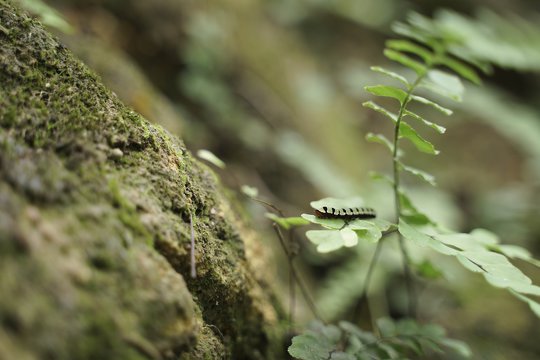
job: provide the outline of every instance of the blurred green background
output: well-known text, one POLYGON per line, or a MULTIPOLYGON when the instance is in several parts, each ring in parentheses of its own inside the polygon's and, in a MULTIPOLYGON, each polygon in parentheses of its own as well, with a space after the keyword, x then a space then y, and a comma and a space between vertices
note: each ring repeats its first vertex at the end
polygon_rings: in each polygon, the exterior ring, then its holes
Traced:
MULTIPOLYGON (((413 179, 405 179, 417 206, 448 227, 465 232, 480 226, 497 233, 507 243, 524 246, 540 257, 540 27, 540 2, 521 0, 436 0, 410 1, 388 0, 138 0, 47 0, 48 9, 35 0, 21 0, 55 30, 62 41, 100 75, 105 83, 125 102, 153 122, 180 136, 191 150, 209 149, 227 163, 227 171, 215 170, 237 200, 244 219, 261 234, 263 245, 274 249, 274 258, 266 260, 279 276, 274 287, 287 305, 287 270, 263 207, 236 193, 242 183, 259 188, 260 197, 280 207, 289 217, 310 211, 309 202, 322 197, 362 195, 384 218, 392 219, 392 192, 382 184, 373 183, 368 174, 370 170, 388 172, 392 165, 386 152, 363 139, 368 131, 387 133, 392 129, 380 116, 360 106, 369 97, 362 87, 387 81, 368 69, 373 65, 393 66, 383 56, 384 41, 392 37, 391 24, 413 10, 433 18, 464 36, 471 51, 495 64, 493 75, 485 76, 482 88, 468 84, 463 103, 442 102, 456 112, 451 118, 429 117, 447 127, 447 134, 424 133, 442 152, 436 157, 414 155, 408 162, 437 176, 438 188, 427 188, 413 179)), ((418 278, 420 291, 420 318, 442 324, 454 336, 469 342, 477 359, 540 359, 540 324, 525 305, 504 292, 487 286, 479 277, 460 269, 453 261, 425 253, 412 255, 417 263, 429 259, 446 273, 436 281, 418 278)), ((303 230, 294 233, 301 245, 298 262, 325 319, 347 318, 359 297, 360 287, 373 248, 369 245, 325 255, 317 254, 303 236, 303 230)), ((385 251, 375 275, 369 306, 374 316, 404 316, 405 293, 398 252, 390 246, 385 251)), ((312 316, 300 297, 296 312, 299 329, 312 316)), ((516 263, 538 283, 540 271, 523 263, 516 263)))

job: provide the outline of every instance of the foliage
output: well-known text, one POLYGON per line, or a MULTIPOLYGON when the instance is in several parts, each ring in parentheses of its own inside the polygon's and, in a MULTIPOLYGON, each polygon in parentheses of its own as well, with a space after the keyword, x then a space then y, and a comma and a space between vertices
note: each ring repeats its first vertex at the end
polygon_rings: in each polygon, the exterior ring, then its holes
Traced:
POLYGON ((495 64, 500 67, 526 71, 540 71, 540 32, 537 26, 537 21, 528 21, 518 17, 508 17, 504 18, 491 10, 483 9, 477 13, 475 20, 448 10, 440 11, 435 15, 432 25, 438 28, 442 32, 446 32, 459 39, 460 43, 454 45, 455 51, 464 54, 469 58, 476 59, 495 64))
POLYGON ((289 353, 296 358, 304 360, 325 360, 329 359, 338 360, 389 359, 404 359, 410 356, 416 357, 436 352, 443 352, 442 348, 450 349, 465 357, 469 357, 472 353, 465 343, 447 337, 443 328, 433 324, 422 325, 413 320, 408 319, 395 322, 387 318, 380 318, 377 323, 381 335, 378 336, 371 332, 362 330, 350 322, 342 321, 337 325, 325 325, 319 322, 313 322, 309 330, 303 334, 295 337, 289 349, 289 353))
POLYGON ((42 1, 40 0, 17 0, 20 4, 23 7, 31 13, 37 15, 42 23, 50 27, 65 33, 72 33, 73 29, 69 23, 64 19, 60 13, 42 1))
MULTIPOLYGON (((531 279, 511 263, 510 259, 521 259, 539 267, 540 262, 532 258, 526 249, 511 245, 502 245, 497 237, 487 230, 477 229, 469 233, 453 232, 443 227, 418 210, 401 185, 400 179, 402 174, 412 175, 431 185, 436 186, 434 175, 405 164, 405 150, 400 147, 400 139, 406 139, 420 152, 432 155, 439 153, 431 141, 423 137, 414 127, 423 125, 440 134, 446 132, 444 127, 423 117, 418 111, 419 105, 426 105, 447 116, 452 114, 451 110, 426 97, 417 95, 419 89, 461 102, 464 89, 460 77, 479 85, 481 81, 478 71, 490 72, 490 65, 486 59, 475 56, 473 52, 463 52, 464 39, 436 22, 414 13, 406 23, 397 23, 393 29, 406 39, 388 40, 384 53, 387 58, 410 69, 415 75, 412 79, 379 66, 370 69, 389 78, 399 84, 366 86, 366 91, 379 98, 389 98, 399 105, 395 112, 374 101, 365 101, 364 106, 379 113, 394 124, 393 138, 389 139, 383 134, 367 133, 367 141, 382 144, 392 157, 393 177, 375 173, 373 178, 385 180, 392 188, 395 198, 396 222, 392 223, 378 219, 351 219, 339 218, 325 219, 309 214, 302 214, 302 218, 325 229, 307 231, 306 236, 323 253, 357 245, 359 241, 378 244, 364 285, 364 294, 385 235, 391 234, 397 228, 408 288, 410 311, 414 314, 414 305, 410 271, 413 265, 418 274, 427 278, 437 278, 443 275, 429 260, 414 265, 407 252, 427 248, 441 254, 455 257, 462 266, 471 271, 481 274, 491 286, 506 289, 519 299, 527 303, 535 314, 540 318, 540 304, 531 296, 540 296, 540 287, 533 285, 531 279)), ((351 324, 341 322, 339 326, 317 324, 314 329, 294 338, 289 353, 299 359, 330 359, 403 358, 408 351, 422 353, 425 348, 438 349, 440 344, 459 349, 462 355, 470 355, 470 351, 463 344, 443 339, 444 333, 439 327, 422 326, 411 320, 395 324, 388 320, 380 320, 377 325, 380 335, 363 332, 351 324)), ((365 206, 361 198, 336 199, 327 198, 310 203, 314 209, 328 208, 343 209, 365 206)), ((283 226, 301 225, 286 219, 275 220, 283 226)))

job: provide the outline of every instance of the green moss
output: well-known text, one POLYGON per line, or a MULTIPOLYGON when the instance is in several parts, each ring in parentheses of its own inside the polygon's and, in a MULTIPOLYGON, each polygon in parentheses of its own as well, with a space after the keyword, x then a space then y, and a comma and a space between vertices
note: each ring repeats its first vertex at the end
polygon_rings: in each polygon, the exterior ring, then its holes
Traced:
POLYGON ((191 359, 220 358, 268 358, 269 336, 265 328, 272 323, 263 313, 274 311, 247 266, 241 238, 222 206, 213 176, 194 161, 180 141, 126 107, 83 65, 33 20, 21 14, 4 0, 0 0, 0 23, 10 30, 8 35, 0 31, 0 151, 0 247, 13 250, 0 252, 0 294, 14 294, 0 298, 0 330, 18 346, 38 358, 75 359, 105 358, 134 359, 170 354, 191 359), (189 278, 189 214, 194 219, 198 278, 189 278))

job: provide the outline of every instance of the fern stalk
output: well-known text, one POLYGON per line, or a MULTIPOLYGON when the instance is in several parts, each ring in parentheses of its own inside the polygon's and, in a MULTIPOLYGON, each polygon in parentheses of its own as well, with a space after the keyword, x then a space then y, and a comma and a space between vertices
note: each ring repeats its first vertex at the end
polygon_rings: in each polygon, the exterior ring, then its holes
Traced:
MULTIPOLYGON (((436 47, 433 59, 426 61, 426 66, 424 71, 419 73, 413 84, 408 87, 405 99, 401 105, 399 111, 395 125, 394 132, 392 157, 393 167, 393 188, 395 205, 396 223, 399 227, 401 215, 400 186, 400 168, 398 151, 399 147, 399 138, 401 122, 408 104, 414 91, 426 76, 436 62, 437 57, 444 55, 444 50, 440 47, 436 47)), ((402 234, 398 231, 398 240, 403 262, 403 268, 408 296, 408 311, 411 318, 416 318, 417 297, 410 267, 410 258, 402 234)))

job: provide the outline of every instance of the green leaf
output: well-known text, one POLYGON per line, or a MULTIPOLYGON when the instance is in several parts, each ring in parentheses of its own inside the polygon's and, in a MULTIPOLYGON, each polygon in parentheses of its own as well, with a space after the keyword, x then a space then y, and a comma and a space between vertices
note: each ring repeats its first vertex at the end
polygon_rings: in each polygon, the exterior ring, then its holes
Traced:
POLYGON ((500 242, 497 236, 493 233, 485 229, 478 228, 471 231, 470 235, 474 237, 475 241, 476 241, 488 247, 494 245, 498 244, 500 242))
POLYGON ((510 290, 511 293, 519 299, 527 303, 536 316, 540 318, 540 303, 537 302, 515 291, 510 290))
POLYGON ((417 29, 408 24, 401 22, 394 22, 392 26, 392 30, 396 33, 405 37, 412 39, 429 46, 433 40, 429 35, 424 32, 417 29))
POLYGON ((424 74, 427 70, 426 66, 415 60, 414 60, 400 52, 389 49, 384 49, 384 55, 389 59, 395 61, 413 70, 418 75, 424 74))
POLYGON ((392 178, 391 178, 387 175, 383 174, 379 172, 374 171, 370 171, 369 174, 370 178, 374 180, 379 180, 384 181, 393 186, 394 182, 392 178))
POLYGON ((357 219, 349 223, 346 228, 354 230, 358 238, 369 243, 375 243, 381 239, 382 235, 381 231, 374 223, 370 221, 360 220, 357 219))
POLYGON ((396 73, 381 67, 376 66, 372 66, 370 69, 375 72, 381 73, 401 82, 409 88, 410 84, 406 78, 396 73))
POLYGON ((331 360, 357 360, 357 359, 354 355, 339 351, 334 351, 328 359, 331 360))
POLYGON ((214 154, 208 150, 204 149, 202 149, 197 151, 197 156, 202 159, 205 160, 219 168, 223 169, 226 167, 225 163, 214 154))
POLYGON ((258 196, 258 190, 256 187, 252 187, 248 185, 242 185, 241 188, 242 193, 251 198, 254 198, 258 196))
POLYGON ((409 166, 406 165, 400 162, 399 161, 400 168, 418 177, 427 182, 432 186, 436 186, 435 177, 432 175, 419 169, 409 166))
POLYGON ((366 134, 366 140, 370 142, 377 143, 384 145, 390 152, 392 155, 393 151, 393 145, 384 135, 380 134, 376 134, 369 132, 371 133, 366 134))
POLYGON ((424 139, 407 123, 402 121, 399 128, 400 138, 406 138, 412 142, 419 151, 426 153, 435 155, 439 154, 439 151, 435 149, 433 145, 428 141, 424 139))
POLYGON ((408 110, 404 110, 404 116, 408 116, 413 118, 422 122, 427 126, 432 128, 441 134, 445 133, 446 129, 445 127, 439 125, 429 121, 425 119, 419 115, 413 112, 408 110))
POLYGON ((432 101, 422 97, 415 95, 411 95, 411 99, 416 101, 430 106, 434 108, 444 114, 448 116, 452 114, 454 112, 453 111, 442 106, 432 101))
POLYGON ((329 358, 329 354, 335 349, 335 344, 333 343, 323 336, 309 332, 311 333, 301 334, 303 335, 295 336, 292 340, 291 346, 289 346, 288 351, 290 355, 298 359, 307 360, 326 360, 329 358))
POLYGON ((419 56, 426 63, 430 63, 433 58, 431 51, 410 41, 406 40, 387 40, 385 46, 393 50, 409 53, 419 56))
POLYGON ((311 223, 317 224, 329 229, 340 229, 345 225, 345 221, 341 219, 322 219, 310 214, 302 214, 301 217, 311 223))
POLYGON ((423 213, 418 210, 414 205, 411 200, 404 191, 400 189, 399 194, 400 203, 402 211, 401 217, 405 219, 409 224, 416 225, 436 225, 434 221, 433 221, 423 213))
POLYGON ((441 95, 449 98, 455 101, 461 101, 464 90, 463 85, 458 77, 438 70, 430 70, 427 75, 427 77, 423 79, 419 85, 441 95))
POLYGON ((341 228, 340 233, 345 247, 350 247, 354 246, 358 244, 358 236, 356 232, 352 230, 348 227, 346 227, 342 229, 341 228))
POLYGON ((469 234, 463 233, 453 233, 451 234, 444 234, 436 235, 436 238, 440 241, 448 245, 462 250, 475 251, 483 253, 487 251, 482 243, 475 241, 474 237, 469 234))
POLYGON ((499 245, 492 248, 496 251, 500 252, 506 256, 511 258, 518 259, 528 262, 540 268, 540 260, 534 259, 528 250, 524 248, 514 245, 499 245))
POLYGON ((309 221, 301 217, 280 217, 272 213, 266 213, 265 216, 275 222, 280 226, 286 230, 287 230, 293 227, 301 226, 306 225, 310 223, 309 221))
MULTIPOLYGON (((306 232, 306 235, 309 240, 317 246, 317 251, 320 253, 325 253, 337 250, 343 247, 348 247, 353 246, 357 244, 357 238, 353 245, 351 241, 350 234, 348 231, 344 236, 341 230, 311 230, 306 232)), ((351 232, 355 235, 357 233, 351 232)))
POLYGON ((474 69, 465 63, 453 58, 447 56, 443 56, 438 58, 438 63, 439 63, 449 68, 462 77, 478 85, 481 85, 482 81, 474 69))
POLYGON ((367 101, 362 104, 365 108, 369 108, 378 112, 382 114, 390 119, 395 123, 397 122, 397 115, 389 111, 375 103, 371 101, 367 101))
POLYGON ((447 246, 441 242, 435 239, 431 236, 421 232, 417 230, 402 219, 401 219, 399 223, 399 231, 406 239, 419 246, 424 247, 430 247, 436 251, 443 254, 448 255, 455 255, 460 252, 447 246))
POLYGON ((469 358, 472 356, 472 352, 469 346, 465 343, 461 341, 453 339, 444 338, 439 340, 442 345, 453 350, 454 351, 458 354, 464 357, 469 358))
POLYGON ((402 106, 407 97, 407 93, 403 90, 399 88, 391 86, 385 85, 376 85, 374 86, 365 86, 365 90, 372 94, 377 96, 388 97, 393 98, 399 101, 402 106))
POLYGON ((74 31, 73 27, 67 22, 59 12, 41 0, 18 0, 24 8, 30 12, 38 16, 43 24, 50 27, 61 31, 67 34, 72 34, 74 31))
POLYGON ((423 261, 422 262, 415 265, 416 268, 416 272, 422 277, 428 279, 435 280, 440 278, 443 277, 443 272, 431 262, 427 259, 423 261))

